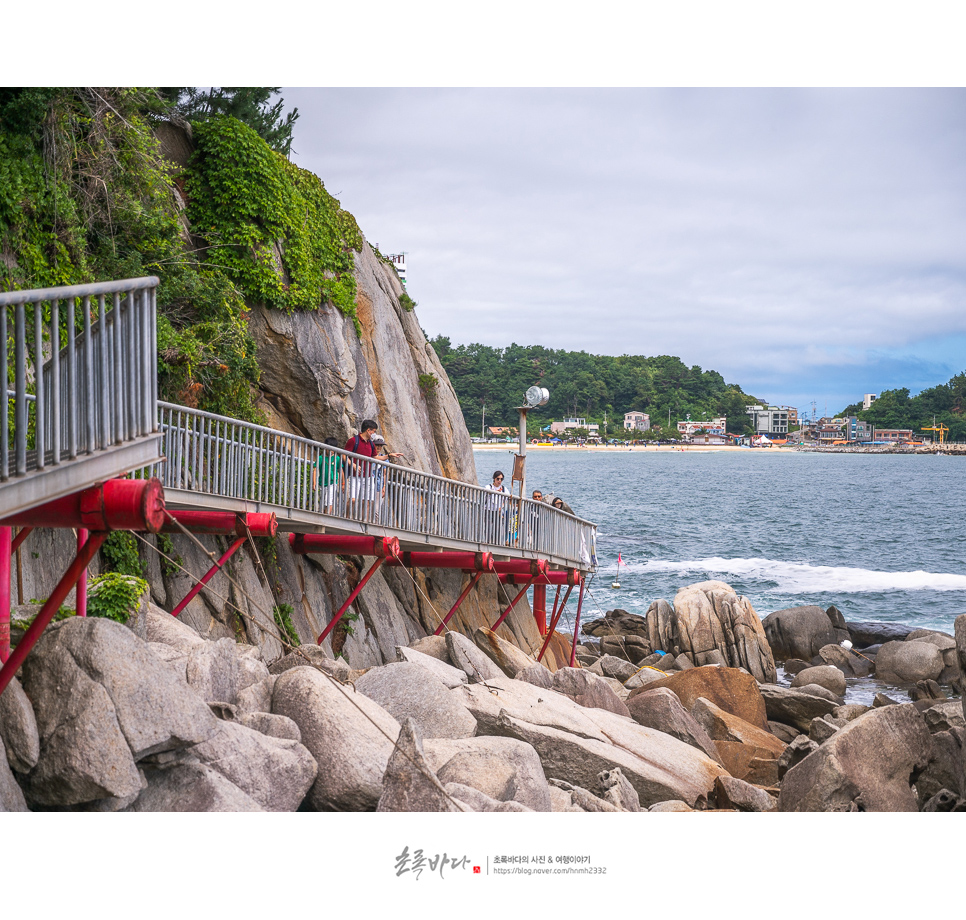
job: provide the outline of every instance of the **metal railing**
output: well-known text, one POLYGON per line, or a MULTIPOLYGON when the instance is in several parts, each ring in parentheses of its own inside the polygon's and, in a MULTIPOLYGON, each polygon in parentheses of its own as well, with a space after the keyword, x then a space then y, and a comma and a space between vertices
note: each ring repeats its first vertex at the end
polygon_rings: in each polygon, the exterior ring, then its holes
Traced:
POLYGON ((543 503, 515 498, 476 486, 369 458, 269 428, 163 402, 158 404, 164 462, 141 472, 161 479, 165 488, 248 501, 302 513, 307 520, 320 515, 497 550, 504 548, 562 559, 585 571, 593 565, 596 526, 543 503))
POLYGON ((13 387, 0 402, 0 484, 95 453, 132 442, 157 430, 157 405, 156 276, 137 279, 36 290, 0 293, 0 378, 13 387))

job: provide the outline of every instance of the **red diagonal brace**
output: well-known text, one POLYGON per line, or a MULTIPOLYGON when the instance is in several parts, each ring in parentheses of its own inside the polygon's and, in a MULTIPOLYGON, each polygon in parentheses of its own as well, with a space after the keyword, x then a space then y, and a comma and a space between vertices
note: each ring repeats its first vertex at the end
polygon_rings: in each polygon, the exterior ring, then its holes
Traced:
POLYGON ((535 582, 537 576, 534 576, 521 590, 492 627, 491 630, 495 632, 505 619, 517 603, 535 582))
POLYGON ((484 573, 483 571, 476 571, 467 586, 461 594, 452 608, 435 631, 434 634, 438 636, 446 626, 449 621, 459 608, 472 589, 478 582, 484 573))
POLYGON ((172 616, 177 617, 185 608, 190 602, 204 587, 243 543, 244 543, 247 537, 238 537, 229 548, 216 563, 212 566, 204 577, 193 587, 172 612, 172 616))
POLYGON ((555 598, 554 610, 551 621, 545 640, 536 661, 540 662, 548 646, 571 593, 573 589, 573 585, 569 585, 562 604, 558 607, 555 598))
POLYGON ((12 542, 10 554, 13 555, 19 548, 24 541, 30 534, 34 528, 32 527, 22 527, 19 532, 12 542))
POLYGON ((74 561, 60 580, 34 621, 0 670, 0 693, 2 693, 42 633, 59 609, 61 604, 77 581, 80 574, 87 566, 108 535, 106 532, 95 532, 90 534, 74 561))
POLYGON ((325 535, 301 534, 294 534, 289 538, 295 552, 347 552, 354 554, 374 555, 378 557, 336 614, 317 639, 317 644, 320 645, 336 626, 368 581, 387 558, 398 558, 400 551, 398 538, 364 537, 338 537, 325 541, 325 535), (351 550, 311 549, 310 545, 331 547, 344 540, 351 541, 349 545, 362 546, 358 541, 368 541, 369 549, 359 548, 351 550), (296 548, 296 543, 301 543, 304 549, 296 548), (292 537, 303 538, 300 540, 292 540, 292 537))

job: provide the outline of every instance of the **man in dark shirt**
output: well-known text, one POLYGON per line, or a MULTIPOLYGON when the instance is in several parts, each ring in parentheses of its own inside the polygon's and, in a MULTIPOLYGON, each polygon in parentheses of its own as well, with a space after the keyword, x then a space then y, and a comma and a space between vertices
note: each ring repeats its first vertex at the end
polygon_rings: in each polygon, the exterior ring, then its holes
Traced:
MULTIPOLYGON (((375 493, 375 479, 373 465, 365 460, 350 461, 347 472, 350 504, 349 512, 352 517, 366 517, 375 493)), ((371 458, 376 455, 376 448, 372 441, 372 436, 378 427, 375 421, 366 418, 361 424, 358 434, 347 440, 344 450, 371 458)))

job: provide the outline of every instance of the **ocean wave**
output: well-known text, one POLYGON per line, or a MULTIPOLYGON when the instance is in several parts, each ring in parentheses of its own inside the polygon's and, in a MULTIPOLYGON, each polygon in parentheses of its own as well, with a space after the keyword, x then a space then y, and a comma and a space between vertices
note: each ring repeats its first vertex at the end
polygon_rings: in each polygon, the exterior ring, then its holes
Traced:
MULTIPOLYGON (((658 573, 699 574, 706 580, 736 578, 746 583, 769 582, 782 592, 869 593, 893 590, 912 591, 926 590, 937 591, 966 591, 966 575, 920 571, 890 572, 838 566, 820 566, 758 558, 733 558, 710 557, 703 559, 677 561, 657 560, 621 565, 621 573, 648 575, 658 573)), ((602 573, 616 572, 616 565, 602 567, 602 573)))

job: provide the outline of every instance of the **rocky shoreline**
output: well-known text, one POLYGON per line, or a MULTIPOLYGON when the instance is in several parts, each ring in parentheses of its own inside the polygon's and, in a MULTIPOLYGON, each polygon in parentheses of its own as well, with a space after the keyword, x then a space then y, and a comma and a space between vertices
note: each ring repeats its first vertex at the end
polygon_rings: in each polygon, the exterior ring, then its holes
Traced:
POLYGON ((0 809, 8 811, 404 811, 423 812, 854 811, 966 811, 964 744, 963 668, 966 663, 966 614, 956 620, 956 636, 921 630, 891 636, 868 624, 845 624, 836 608, 799 607, 759 618, 747 600, 719 581, 682 588, 672 604, 657 600, 644 618, 618 610, 585 625, 576 668, 544 665, 483 626, 469 639, 457 632, 420 638, 396 649, 397 660, 357 670, 312 645, 266 661, 263 649, 227 638, 207 639, 145 598, 127 623, 73 617, 49 627, 0 701, 0 809), (908 703, 880 696, 871 707, 844 702, 847 682, 866 673, 909 687, 908 703), (791 688, 778 684, 777 660, 792 677, 791 688))

